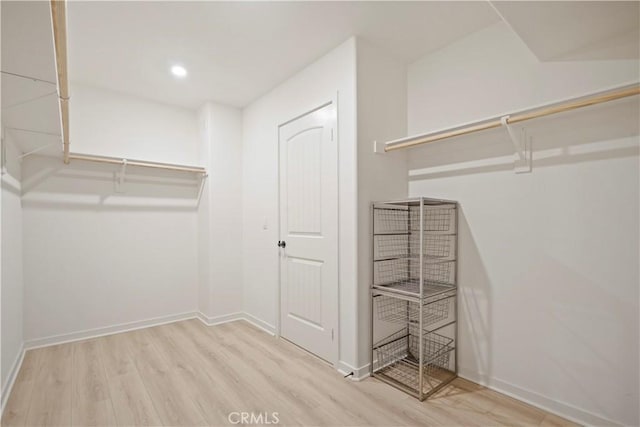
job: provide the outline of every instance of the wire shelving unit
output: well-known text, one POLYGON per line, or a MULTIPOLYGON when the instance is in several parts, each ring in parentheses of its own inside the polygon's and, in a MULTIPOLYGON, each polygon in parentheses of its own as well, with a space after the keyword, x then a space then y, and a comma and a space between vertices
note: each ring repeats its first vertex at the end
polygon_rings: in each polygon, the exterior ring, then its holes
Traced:
POLYGON ((437 199, 417 198, 399 201, 372 203, 373 231, 371 303, 371 372, 372 376, 392 385, 422 400, 433 394, 457 376, 456 348, 457 344, 457 202, 437 199), (376 340, 378 326, 385 330, 396 329, 393 333, 376 340))

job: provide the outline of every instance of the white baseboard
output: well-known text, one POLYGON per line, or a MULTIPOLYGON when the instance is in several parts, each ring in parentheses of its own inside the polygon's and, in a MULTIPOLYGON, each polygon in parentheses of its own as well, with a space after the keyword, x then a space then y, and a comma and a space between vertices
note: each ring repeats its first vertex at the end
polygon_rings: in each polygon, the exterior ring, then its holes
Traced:
POLYGON ((205 325, 212 326, 242 320, 247 322, 271 335, 275 335, 275 327, 248 313, 244 312, 237 312, 225 315, 209 317, 200 312, 199 312, 197 316, 205 325))
POLYGON ((243 312, 237 312, 225 315, 211 317, 207 316, 201 312, 198 312, 197 315, 198 319, 202 321, 205 325, 210 326, 218 325, 243 319, 243 312))
POLYGON ((276 327, 244 311, 244 320, 274 336, 276 335, 276 327))
POLYGON ((338 362, 337 370, 344 376, 354 373, 347 378, 356 381, 360 381, 370 376, 370 364, 363 365, 362 367, 356 368, 350 365, 343 361, 338 362))
POLYGON ((26 350, 66 343, 115 334, 180 321, 198 317, 198 313, 194 311, 138 321, 98 328, 41 338, 34 339, 26 341, 24 347, 26 350))
POLYGON ((275 327, 272 325, 245 312, 237 312, 219 316, 209 317, 198 311, 194 311, 173 315, 114 325, 106 327, 91 329, 41 338, 29 340, 24 343, 24 350, 26 350, 72 342, 146 328, 174 322, 196 318, 203 322, 205 325, 210 326, 241 320, 246 321, 272 335, 275 335, 275 327))
POLYGON ((0 403, 0 420, 4 410, 18 374, 23 362, 25 353, 25 348, 24 344, 23 344, 12 366, 7 379, 2 386, 1 398, 0 403))
POLYGON ((484 386, 498 392, 509 396, 526 403, 580 424, 585 425, 599 426, 604 425, 620 425, 620 423, 607 419, 575 406, 556 400, 550 398, 533 391, 528 390, 504 381, 494 378, 486 379, 474 372, 461 369, 458 376, 484 386))

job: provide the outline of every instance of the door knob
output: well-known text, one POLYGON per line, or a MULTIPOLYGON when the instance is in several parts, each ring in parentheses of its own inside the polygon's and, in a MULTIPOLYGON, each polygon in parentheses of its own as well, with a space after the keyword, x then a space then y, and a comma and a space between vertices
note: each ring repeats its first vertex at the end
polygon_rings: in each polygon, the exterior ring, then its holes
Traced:
POLYGON ((286 246, 286 242, 284 241, 278 241, 278 247, 283 248, 287 247, 286 246))

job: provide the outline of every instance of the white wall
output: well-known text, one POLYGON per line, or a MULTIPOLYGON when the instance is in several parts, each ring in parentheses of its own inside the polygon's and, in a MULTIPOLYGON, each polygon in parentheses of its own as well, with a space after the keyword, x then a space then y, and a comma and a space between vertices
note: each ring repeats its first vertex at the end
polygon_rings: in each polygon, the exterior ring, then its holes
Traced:
POLYGON ((72 116, 70 120, 71 132, 70 131, 71 151, 74 152, 180 164, 198 164, 198 131, 196 117, 196 112, 183 108, 150 101, 130 95, 84 85, 72 83, 70 93, 72 100, 70 104, 72 116))
MULTIPOLYGON (((198 311, 208 317, 211 310, 210 291, 211 293, 211 268, 210 264, 211 252, 211 246, 213 243, 213 237, 211 223, 211 187, 208 176, 203 183, 197 214, 197 222, 198 234, 197 238, 198 250, 198 290, 197 295, 198 311)), ((211 172, 210 166, 211 152, 211 125, 210 108, 207 103, 198 110, 197 117, 199 140, 199 149, 200 165, 206 168, 209 173, 211 172)))
POLYGON ((5 136, 7 173, 2 176, 2 185, 1 226, 0 234, 2 247, 1 252, 1 293, 0 300, 2 304, 1 313, 1 368, 2 402, 4 403, 6 389, 17 360, 20 356, 23 344, 23 313, 22 234, 21 180, 21 170, 18 158, 19 153, 8 132, 5 136))
MULTIPOLYGON (((358 367, 366 367, 370 360, 371 353, 370 340, 370 312, 371 260, 371 202, 375 201, 403 199, 407 197, 408 186, 407 171, 407 153, 403 151, 383 154, 373 152, 373 140, 382 142, 406 136, 407 112, 407 69, 405 65, 387 54, 358 38, 357 45, 357 103, 358 157, 357 161, 358 175, 358 360, 358 367)), ((385 331, 381 324, 375 331, 385 331)))
POLYGON ((204 161, 209 175, 205 183, 198 211, 199 277, 199 287, 198 298, 199 310, 212 322, 224 320, 228 316, 242 311, 242 209, 242 110, 209 102, 204 105, 198 113, 201 138, 200 158, 204 161))
POLYGON ((339 224, 340 230, 339 249, 340 323, 340 360, 350 366, 357 365, 357 323, 355 310, 357 306, 356 265, 356 133, 355 40, 351 38, 249 106, 244 109, 243 138, 243 290, 245 311, 262 321, 270 328, 275 328, 278 318, 279 259, 276 244, 278 240, 278 126, 329 101, 338 95, 339 185, 339 224), (267 229, 262 229, 266 221, 267 229))
POLYGON ((410 134, 423 133, 504 114, 567 98, 585 95, 596 89, 600 90, 623 84, 636 82, 639 76, 638 61, 573 61, 541 62, 531 53, 523 42, 502 22, 475 33, 413 63, 409 68, 409 98, 408 121, 410 134))
MULTIPOLYGON (((513 152, 503 129, 434 144, 410 151, 410 195, 455 199, 460 201, 460 369, 462 376, 485 383, 585 423, 602 424, 607 420, 628 425, 638 425, 638 345, 639 175, 638 100, 632 99, 527 123, 526 128, 533 137, 534 157, 532 174, 514 174, 513 152)), ((638 61, 566 62, 539 62, 503 23, 476 33, 410 65, 408 77, 409 134, 420 133, 549 101, 599 90, 638 79, 638 61)))
MULTIPOLYGON (((198 225, 197 210, 198 180, 193 174, 128 167, 124 188, 116 189, 115 178, 120 166, 74 161, 66 167, 59 159, 32 156, 23 165, 23 211, 25 303, 25 338, 32 344, 45 343, 49 337, 63 335, 57 339, 75 337, 79 332, 160 318, 171 318, 197 310, 198 274, 198 225)), ((180 163, 197 164, 198 141, 196 112, 190 111, 91 88, 80 88, 74 85, 72 89, 74 100, 71 104, 71 151, 180 163)))

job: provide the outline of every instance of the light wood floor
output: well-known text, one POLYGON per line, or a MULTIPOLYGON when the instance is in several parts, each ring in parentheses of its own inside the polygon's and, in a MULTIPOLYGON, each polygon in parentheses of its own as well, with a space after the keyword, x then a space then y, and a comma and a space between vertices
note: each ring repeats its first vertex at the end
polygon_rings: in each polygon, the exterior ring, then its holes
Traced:
POLYGON ((511 426, 562 426, 571 424, 565 420, 459 378, 428 401, 420 402, 389 386, 371 378, 358 382, 344 379, 331 367, 284 340, 278 340, 242 321, 207 328, 196 319, 89 340, 27 351, 2 420, 2 426, 89 425, 164 425, 177 426, 228 425, 230 412, 277 413, 281 425, 384 426, 412 425, 511 426))

